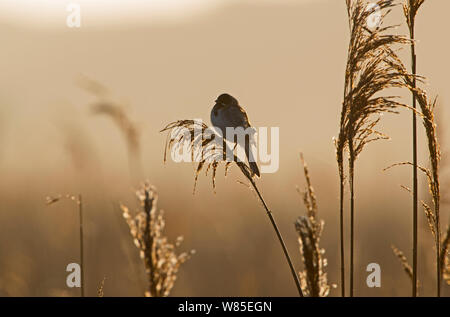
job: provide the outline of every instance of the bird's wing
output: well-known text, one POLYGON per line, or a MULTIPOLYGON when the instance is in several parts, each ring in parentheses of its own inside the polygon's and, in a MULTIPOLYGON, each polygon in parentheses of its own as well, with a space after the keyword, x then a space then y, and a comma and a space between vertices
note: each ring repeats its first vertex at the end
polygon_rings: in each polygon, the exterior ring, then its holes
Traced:
POLYGON ((245 129, 249 127, 250 127, 250 125, 247 114, 243 108, 239 106, 233 106, 228 109, 227 113, 230 124, 229 126, 234 127, 242 127, 245 129))

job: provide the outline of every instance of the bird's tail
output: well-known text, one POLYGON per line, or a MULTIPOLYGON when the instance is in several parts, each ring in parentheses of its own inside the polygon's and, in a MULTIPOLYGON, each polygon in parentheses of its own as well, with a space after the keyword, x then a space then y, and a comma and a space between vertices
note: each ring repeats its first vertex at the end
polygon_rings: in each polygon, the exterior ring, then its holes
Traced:
POLYGON ((251 149, 250 138, 247 134, 246 136, 245 145, 245 151, 246 155, 252 174, 252 176, 256 175, 256 176, 260 177, 260 172, 257 164, 254 160, 253 155, 251 155, 251 149))
POLYGON ((258 166, 256 162, 249 162, 249 166, 252 172, 252 174, 257 176, 260 177, 260 172, 258 166))

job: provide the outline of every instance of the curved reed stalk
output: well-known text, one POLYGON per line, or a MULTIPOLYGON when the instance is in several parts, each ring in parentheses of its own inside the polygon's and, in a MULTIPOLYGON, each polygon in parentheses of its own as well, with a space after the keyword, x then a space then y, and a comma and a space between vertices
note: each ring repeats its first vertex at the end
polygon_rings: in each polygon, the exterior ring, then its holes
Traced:
MULTIPOLYGON (((413 95, 413 108, 415 109, 418 102, 422 113, 423 122, 427 136, 430 161, 431 165, 431 171, 427 174, 431 193, 433 198, 435 227, 436 269, 436 280, 437 296, 440 298, 442 273, 441 265, 442 263, 440 254, 441 248, 440 217, 440 196, 439 173, 440 150, 437 138, 436 125, 434 119, 434 112, 435 102, 429 100, 426 94, 423 90, 417 88, 416 79, 417 57, 416 57, 414 40, 415 34, 415 18, 419 9, 426 0, 409 0, 404 7, 404 12, 412 41, 411 44, 412 68, 412 76, 406 76, 406 81, 413 95)), ((414 251, 413 267, 417 265, 417 215, 414 214, 414 251)), ((413 164, 414 173, 417 173, 417 154, 415 154, 413 164)), ((415 111, 413 111, 413 129, 415 129, 415 122, 416 116, 415 111)), ((414 190, 414 198, 417 199, 417 183, 415 183, 416 187, 414 190)), ((417 142, 415 138, 417 133, 413 130, 413 142, 417 142)), ((413 277, 413 288, 415 279, 413 277)), ((414 151, 416 151, 416 143, 415 146, 414 151)))
MULTIPOLYGON (((436 261, 436 288, 437 296, 440 297, 442 272, 441 267, 442 263, 440 254, 441 250, 440 208, 440 200, 441 196, 440 191, 439 168, 441 156, 440 148, 437 136, 437 128, 435 116, 435 111, 436 99, 432 100, 428 98, 427 93, 419 87, 414 87, 414 80, 419 76, 414 76, 407 73, 403 65, 396 64, 392 66, 397 68, 399 72, 404 72, 403 76, 405 84, 413 94, 421 110, 415 112, 419 114, 425 129, 427 139, 429 155, 430 169, 417 165, 418 170, 422 171, 426 175, 428 182, 434 208, 430 207, 426 203, 422 201, 422 205, 424 209, 435 243, 436 261)), ((413 162, 406 162, 395 164, 391 166, 406 165, 414 166, 413 162)))
POLYGON ((206 167, 206 174, 212 169, 212 185, 215 189, 215 178, 217 169, 220 163, 225 163, 225 176, 229 167, 233 162, 237 165, 243 174, 250 182, 265 210, 279 241, 288 264, 299 294, 299 296, 303 297, 300 281, 293 264, 282 236, 271 211, 268 207, 257 186, 253 178, 249 166, 242 162, 234 155, 233 160, 224 160, 228 153, 233 153, 233 151, 229 151, 228 146, 212 129, 202 122, 194 120, 179 120, 169 124, 160 132, 168 131, 164 155, 164 162, 167 158, 167 150, 177 151, 182 148, 191 153, 191 160, 197 162, 194 183, 194 193, 199 173, 206 167))
POLYGON ((405 81, 414 95, 420 107, 422 120, 426 133, 428 144, 430 166, 430 169, 420 168, 426 175, 428 180, 430 192, 433 200, 434 210, 424 204, 425 211, 430 224, 432 223, 432 231, 434 234, 436 253, 436 288, 437 296, 440 297, 441 287, 441 262, 440 258, 441 244, 440 213, 440 186, 439 175, 440 149, 437 137, 437 133, 434 113, 434 109, 436 104, 436 100, 429 100, 425 91, 419 88, 414 88, 412 76, 405 76, 405 81))
POLYGON ((341 288, 342 296, 345 296, 345 279, 343 231, 343 205, 345 176, 344 169, 344 153, 348 152, 348 172, 350 191, 350 229, 351 233, 350 250, 350 296, 354 295, 354 215, 355 211, 354 196, 355 161, 367 143, 386 138, 388 137, 374 129, 380 120, 380 115, 387 112, 396 113, 396 108, 402 104, 396 101, 394 96, 385 96, 381 94, 385 89, 395 87, 403 87, 402 74, 390 64, 401 63, 392 47, 396 44, 408 44, 409 40, 401 36, 386 34, 394 26, 383 26, 384 19, 395 5, 394 0, 378 0, 373 7, 368 7, 366 1, 360 0, 346 0, 349 22, 350 38, 345 76, 344 97, 341 114, 340 126, 338 139, 335 141, 340 182, 341 260, 341 288), (370 29, 367 22, 380 10, 379 23, 370 29))
POLYGON ((436 132, 436 125, 434 119, 434 109, 436 100, 432 101, 428 99, 424 91, 417 90, 417 87, 414 91, 417 100, 421 108, 423 116, 423 123, 425 128, 428 141, 428 146, 431 169, 431 173, 427 172, 427 179, 428 177, 430 191, 433 199, 434 209, 435 230, 436 234, 435 237, 436 259, 436 280, 437 296, 440 297, 441 289, 441 260, 440 256, 441 246, 440 211, 440 191, 439 172, 440 150, 436 132))

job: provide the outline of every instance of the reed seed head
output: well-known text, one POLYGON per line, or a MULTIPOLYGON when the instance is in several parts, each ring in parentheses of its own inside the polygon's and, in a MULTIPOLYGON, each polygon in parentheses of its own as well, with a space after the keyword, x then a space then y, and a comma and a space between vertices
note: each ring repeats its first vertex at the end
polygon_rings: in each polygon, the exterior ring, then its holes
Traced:
POLYGON ((225 164, 225 177, 229 168, 233 163, 237 165, 246 178, 252 182, 253 175, 250 168, 246 163, 239 161, 235 154, 232 161, 225 159, 228 153, 233 153, 221 137, 214 133, 215 129, 212 129, 202 122, 195 120, 178 120, 167 125, 161 132, 168 132, 165 146, 164 161, 167 161, 167 151, 177 151, 181 149, 190 151, 192 162, 196 162, 194 184, 194 193, 200 172, 204 169, 206 176, 211 169, 212 173, 212 185, 214 190, 216 173, 220 163, 225 164))
POLYGON ((185 252, 177 254, 176 250, 180 243, 182 238, 179 237, 175 245, 169 242, 167 237, 164 234, 165 221, 163 211, 157 209, 157 196, 156 189, 147 182, 135 193, 142 208, 136 214, 132 214, 128 207, 121 205, 121 209, 124 217, 129 227, 134 243, 139 250, 141 258, 143 259, 149 285, 145 295, 151 297, 165 297, 169 295, 175 283, 180 266, 188 260, 195 251, 185 252))

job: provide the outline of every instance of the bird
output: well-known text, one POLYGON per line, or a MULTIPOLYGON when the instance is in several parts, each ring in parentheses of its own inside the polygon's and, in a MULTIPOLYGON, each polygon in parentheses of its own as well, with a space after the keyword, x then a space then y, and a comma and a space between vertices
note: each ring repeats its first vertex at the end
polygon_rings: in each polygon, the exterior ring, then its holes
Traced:
MULTIPOLYGON (((211 111, 211 122, 213 126, 220 129, 225 139, 236 144, 235 140, 228 140, 226 134, 226 128, 230 127, 234 128, 241 127, 245 130, 251 127, 247 114, 243 108, 239 104, 238 100, 229 94, 225 93, 219 96, 215 101, 215 104, 211 111)), ((251 151, 251 145, 255 143, 256 133, 256 129, 250 129, 254 132, 250 135, 246 135, 245 146, 245 154, 251 171, 252 177, 256 175, 256 176, 260 177, 260 172, 257 163, 253 160, 254 155, 251 151)))

